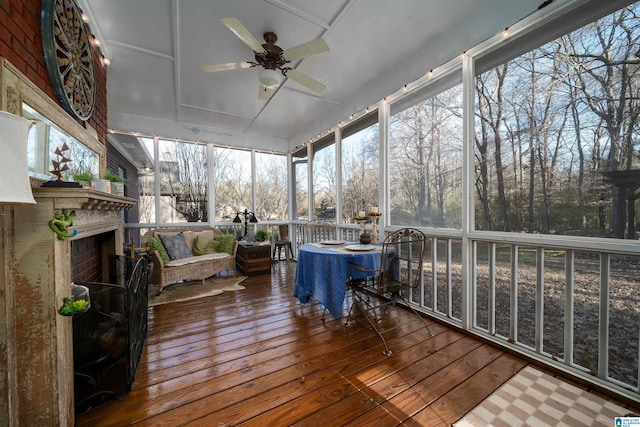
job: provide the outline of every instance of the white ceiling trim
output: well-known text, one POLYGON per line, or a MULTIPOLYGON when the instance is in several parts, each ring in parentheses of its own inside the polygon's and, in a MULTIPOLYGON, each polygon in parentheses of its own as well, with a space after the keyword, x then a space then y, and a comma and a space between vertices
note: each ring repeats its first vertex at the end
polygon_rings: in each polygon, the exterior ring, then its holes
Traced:
POLYGON ((162 59, 175 62, 176 60, 175 56, 168 55, 158 52, 139 47, 113 40, 107 40, 105 43, 122 48, 130 50, 136 52, 148 55, 162 59))
POLYGON ((254 119, 253 117, 249 117, 230 113, 223 111, 211 109, 206 107, 190 105, 189 104, 179 103, 179 107, 183 107, 192 109, 202 111, 218 114, 230 117, 239 118, 245 120, 249 120, 253 121, 254 119))
POLYGON ((296 16, 320 27, 326 29, 330 28, 330 24, 323 21, 309 14, 282 1, 278 0, 264 0, 268 3, 279 8, 288 12, 296 16))

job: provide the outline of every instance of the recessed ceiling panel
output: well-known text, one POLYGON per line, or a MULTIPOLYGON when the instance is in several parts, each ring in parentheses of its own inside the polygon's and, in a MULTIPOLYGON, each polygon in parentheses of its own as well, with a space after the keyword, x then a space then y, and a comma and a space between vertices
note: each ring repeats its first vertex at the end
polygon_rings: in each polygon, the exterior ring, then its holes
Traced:
POLYGON ((104 38, 103 42, 107 42, 107 47, 111 49, 109 42, 123 44, 169 56, 173 56, 171 0, 87 0, 94 18, 99 21, 100 32, 104 38))
MULTIPOLYGON (((213 127, 221 129, 231 129, 242 132, 250 126, 253 120, 223 113, 210 111, 182 106, 180 109, 181 121, 186 123, 190 123, 205 126, 213 127)), ((208 139, 204 138, 203 141, 213 141, 213 139, 208 139)))
POLYGON ((155 56, 143 54, 126 48, 117 47, 113 49, 113 60, 108 69, 107 87, 108 99, 108 106, 110 110, 132 114, 172 120, 176 119, 175 110, 176 102, 173 81, 174 76, 173 67, 173 62, 155 56))

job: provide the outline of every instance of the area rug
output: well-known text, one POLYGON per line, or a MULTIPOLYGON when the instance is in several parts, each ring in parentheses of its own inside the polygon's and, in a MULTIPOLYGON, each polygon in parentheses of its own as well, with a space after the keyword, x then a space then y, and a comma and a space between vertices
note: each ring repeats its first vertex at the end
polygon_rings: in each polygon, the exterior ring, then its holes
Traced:
POLYGON ((248 276, 226 276, 206 279, 204 285, 199 281, 193 281, 173 284, 165 287, 160 295, 156 295, 159 287, 159 285, 149 284, 149 301, 148 306, 154 306, 163 304, 181 302, 211 296, 219 295, 226 291, 235 291, 245 289, 240 283, 245 280, 248 276))

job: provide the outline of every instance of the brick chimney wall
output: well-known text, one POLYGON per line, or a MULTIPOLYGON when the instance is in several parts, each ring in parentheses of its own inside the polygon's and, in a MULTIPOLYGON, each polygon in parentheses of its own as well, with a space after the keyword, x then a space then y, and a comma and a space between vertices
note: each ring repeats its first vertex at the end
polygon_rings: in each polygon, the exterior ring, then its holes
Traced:
POLYGON ((102 280, 102 251, 100 237, 99 235, 94 235, 71 242, 71 277, 73 282, 98 282, 102 280))
MULTIPOLYGON (((6 58, 14 66, 24 74, 52 99, 60 104, 54 92, 45 63, 40 26, 41 0, 0 0, 0 55, 6 58)), ((98 139, 102 144, 106 145, 107 122, 106 69, 101 62, 101 54, 99 49, 93 47, 94 76, 96 83, 96 105, 92 116, 87 123, 97 131, 98 139)), ((85 125, 82 121, 76 119, 80 124, 85 125)))

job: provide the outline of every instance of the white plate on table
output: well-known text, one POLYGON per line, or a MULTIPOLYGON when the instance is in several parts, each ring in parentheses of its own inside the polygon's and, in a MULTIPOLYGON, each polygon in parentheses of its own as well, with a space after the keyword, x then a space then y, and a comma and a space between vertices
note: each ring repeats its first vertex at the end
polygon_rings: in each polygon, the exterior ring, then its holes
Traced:
POLYGON ((320 244, 329 245, 341 245, 346 243, 346 241, 342 240, 324 240, 319 242, 320 244))
POLYGON ((353 245, 349 245, 344 248, 351 251, 370 251, 376 249, 376 246, 372 245, 368 245, 357 244, 353 245))

